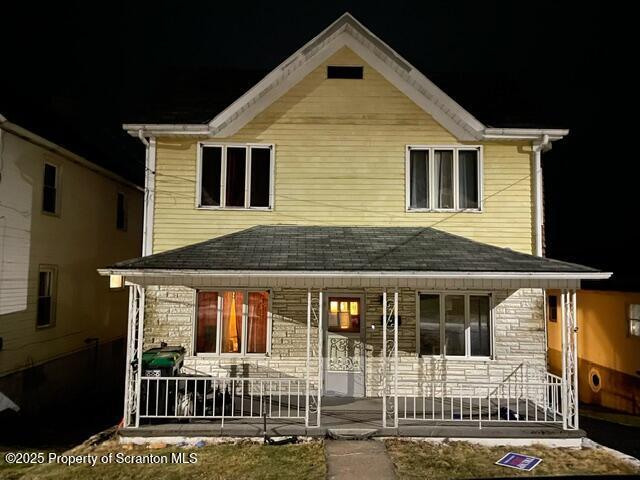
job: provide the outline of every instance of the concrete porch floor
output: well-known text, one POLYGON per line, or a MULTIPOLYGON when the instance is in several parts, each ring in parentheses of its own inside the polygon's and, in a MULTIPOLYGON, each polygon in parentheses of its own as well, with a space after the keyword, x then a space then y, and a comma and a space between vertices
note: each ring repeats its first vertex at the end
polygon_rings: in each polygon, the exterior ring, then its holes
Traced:
MULTIPOLYGON (((398 427, 382 427, 382 398, 357 398, 323 397, 322 408, 321 427, 305 427, 304 420, 267 419, 267 434, 271 436, 298 436, 327 437, 331 431, 366 430, 374 437, 396 436, 403 437, 467 438, 547 439, 579 439, 585 436, 584 430, 563 430, 560 424, 525 422, 482 422, 481 428, 477 421, 401 420, 398 427)), ((264 435, 263 419, 254 417, 249 419, 225 419, 224 424, 218 419, 195 419, 176 421, 169 420, 141 423, 140 427, 121 429, 120 436, 127 437, 259 437, 264 435)))

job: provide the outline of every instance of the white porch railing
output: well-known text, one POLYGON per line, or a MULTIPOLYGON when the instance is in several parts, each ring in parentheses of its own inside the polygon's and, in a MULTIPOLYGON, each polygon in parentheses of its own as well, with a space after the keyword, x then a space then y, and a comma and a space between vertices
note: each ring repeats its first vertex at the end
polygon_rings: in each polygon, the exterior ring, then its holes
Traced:
POLYGON ((232 378, 202 377, 193 376, 188 377, 141 377, 139 418, 154 419, 221 419, 259 419, 265 416, 271 419, 305 419, 307 414, 306 401, 306 379, 232 378))
POLYGON ((545 378, 540 381, 509 379, 503 382, 461 382, 437 381, 426 383, 418 393, 407 395, 398 395, 398 415, 400 421, 447 421, 478 422, 480 425, 485 422, 509 422, 564 423, 564 411, 562 399, 562 378, 546 372, 545 378))

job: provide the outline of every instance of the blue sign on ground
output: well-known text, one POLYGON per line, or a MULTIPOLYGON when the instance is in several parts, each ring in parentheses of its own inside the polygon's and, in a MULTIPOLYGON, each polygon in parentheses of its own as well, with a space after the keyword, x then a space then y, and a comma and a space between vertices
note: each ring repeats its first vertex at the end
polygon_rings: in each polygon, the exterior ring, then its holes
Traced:
POLYGON ((517 469, 526 471, 530 471, 538 465, 542 460, 536 457, 509 452, 495 463, 499 465, 517 469))

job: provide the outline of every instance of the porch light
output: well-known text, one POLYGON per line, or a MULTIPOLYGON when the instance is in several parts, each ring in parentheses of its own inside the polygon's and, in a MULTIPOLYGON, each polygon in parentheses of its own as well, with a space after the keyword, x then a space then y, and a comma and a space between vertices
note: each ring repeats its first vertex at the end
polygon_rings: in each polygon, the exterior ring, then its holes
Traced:
POLYGON ((109 278, 109 285, 110 289, 118 289, 123 288, 124 285, 123 276, 119 275, 110 275, 109 278))

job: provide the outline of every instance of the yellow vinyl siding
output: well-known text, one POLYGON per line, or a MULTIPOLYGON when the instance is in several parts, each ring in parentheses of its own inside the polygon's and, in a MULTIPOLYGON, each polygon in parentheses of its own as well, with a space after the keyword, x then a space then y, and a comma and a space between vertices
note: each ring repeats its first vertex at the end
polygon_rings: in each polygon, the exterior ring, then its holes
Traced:
POLYGON ((290 223, 316 225, 432 226, 484 242, 528 252, 532 251, 531 166, 530 145, 510 143, 484 143, 483 213, 409 213, 405 211, 405 145, 454 144, 460 143, 433 119, 345 46, 234 135, 219 142, 259 142, 275 144, 275 199, 273 211, 196 210, 196 172, 197 140, 158 138, 154 253, 260 224, 290 223), (364 64, 364 80, 326 80, 326 64, 364 64))

